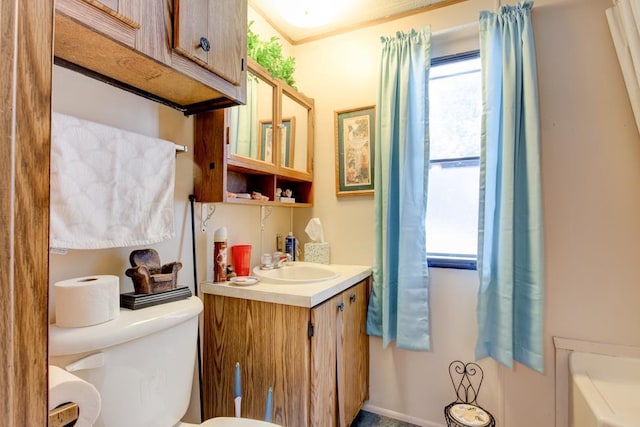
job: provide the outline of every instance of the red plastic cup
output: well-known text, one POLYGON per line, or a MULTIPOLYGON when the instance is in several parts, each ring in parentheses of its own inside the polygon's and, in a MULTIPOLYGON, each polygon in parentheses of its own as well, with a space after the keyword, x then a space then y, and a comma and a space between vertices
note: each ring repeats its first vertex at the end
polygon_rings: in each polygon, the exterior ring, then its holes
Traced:
POLYGON ((250 271, 251 257, 251 245, 235 245, 231 247, 232 257, 233 264, 235 272, 237 276, 249 276, 250 271))

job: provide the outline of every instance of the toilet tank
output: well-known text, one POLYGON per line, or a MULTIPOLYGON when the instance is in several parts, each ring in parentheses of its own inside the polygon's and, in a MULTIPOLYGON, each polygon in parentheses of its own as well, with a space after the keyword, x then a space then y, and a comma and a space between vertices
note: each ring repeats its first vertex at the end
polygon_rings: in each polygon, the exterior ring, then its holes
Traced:
POLYGON ((60 367, 93 384, 101 395, 102 407, 101 413, 94 426, 117 427, 173 427, 185 414, 189 403, 195 363, 198 325, 198 315, 203 309, 202 302, 196 296, 187 299, 137 310, 121 309, 119 317, 111 321, 92 326, 79 328, 60 328, 54 325, 49 326, 49 363, 60 367))

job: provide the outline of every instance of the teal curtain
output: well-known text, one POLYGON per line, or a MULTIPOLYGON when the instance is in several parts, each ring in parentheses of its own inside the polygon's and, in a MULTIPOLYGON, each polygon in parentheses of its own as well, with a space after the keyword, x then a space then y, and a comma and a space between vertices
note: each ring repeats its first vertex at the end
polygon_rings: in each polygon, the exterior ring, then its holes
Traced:
POLYGON ((475 354, 478 359, 488 356, 511 368, 514 360, 543 372, 543 308, 544 300, 543 233, 540 174, 540 146, 538 96, 534 41, 531 20, 532 1, 512 6, 502 6, 497 14, 484 11, 480 13, 480 51, 483 79, 482 147, 481 152, 478 269, 480 279, 478 298, 478 335, 475 354))
POLYGON ((367 331, 370 335, 381 336, 385 347, 394 339, 398 348, 414 350, 430 350, 428 269, 426 256, 425 225, 429 156, 428 117, 428 89, 430 58, 430 29, 397 34, 394 38, 383 37, 377 105, 376 133, 379 137, 375 149, 375 222, 376 244, 373 274, 373 287, 368 310, 367 331))

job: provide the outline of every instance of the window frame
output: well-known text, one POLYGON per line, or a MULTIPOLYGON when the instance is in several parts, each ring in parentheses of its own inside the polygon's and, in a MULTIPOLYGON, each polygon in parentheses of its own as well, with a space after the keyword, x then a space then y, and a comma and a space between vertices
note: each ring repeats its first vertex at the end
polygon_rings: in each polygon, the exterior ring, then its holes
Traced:
MULTIPOLYGON (((477 270, 477 253, 474 257, 457 254, 429 253, 427 251, 426 255, 429 268, 441 268, 471 270, 477 270)), ((448 64, 449 63, 480 58, 480 50, 473 50, 465 52, 437 57, 431 60, 431 67, 448 64)), ((439 159, 429 160, 429 166, 436 164, 476 161, 480 162, 480 156, 475 156, 471 157, 439 159)))

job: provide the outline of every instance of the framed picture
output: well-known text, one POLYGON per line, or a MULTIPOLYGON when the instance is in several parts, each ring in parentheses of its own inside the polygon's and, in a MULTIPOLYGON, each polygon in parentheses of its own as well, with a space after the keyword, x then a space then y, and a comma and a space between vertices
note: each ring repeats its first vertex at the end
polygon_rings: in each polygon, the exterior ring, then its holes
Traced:
POLYGON ((362 195, 374 194, 374 155, 375 133, 375 105, 359 108, 339 111, 335 112, 336 173, 336 196, 362 195))
MULTIPOLYGON (((281 135, 280 139, 281 143, 280 158, 281 166, 292 167, 293 163, 294 145, 291 141, 295 141, 295 117, 282 119, 282 127, 280 127, 281 135)), ((259 137, 260 142, 259 151, 259 159, 269 163, 274 163, 273 144, 273 127, 271 121, 260 120, 259 137)))

